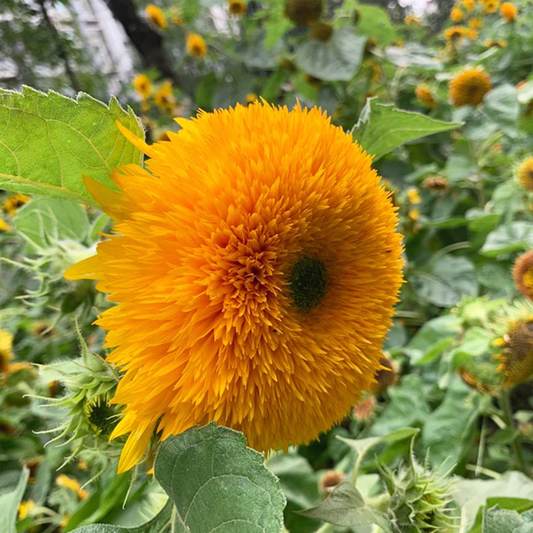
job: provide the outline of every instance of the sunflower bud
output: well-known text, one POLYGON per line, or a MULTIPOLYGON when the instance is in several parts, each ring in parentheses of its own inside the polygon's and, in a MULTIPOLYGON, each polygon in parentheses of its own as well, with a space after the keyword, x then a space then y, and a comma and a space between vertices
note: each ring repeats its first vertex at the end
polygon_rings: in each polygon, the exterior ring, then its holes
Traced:
POLYGON ((422 183, 422 187, 436 193, 445 192, 449 189, 449 182, 444 177, 436 176, 432 176, 434 177, 429 177, 425 179, 422 183))
POLYGON ((430 469, 428 465, 420 466, 411 455, 410 464, 400 467, 398 471, 394 473, 384 467, 381 471, 390 496, 389 513, 396 532, 418 531, 422 533, 455 531, 457 520, 455 510, 452 505, 451 482, 445 475, 430 469))
POLYGON ((322 492, 328 491, 332 489, 341 483, 345 478, 345 474, 342 472, 332 470, 327 472, 322 476, 319 487, 322 492))
POLYGON ((322 10, 322 0, 285 0, 285 15, 293 22, 300 26, 308 26, 320 18, 322 10))
POLYGON ((120 415, 118 408, 109 404, 114 394, 118 381, 118 377, 113 367, 96 355, 90 352, 83 338, 79 335, 83 355, 78 360, 58 362, 48 365, 43 369, 43 378, 53 377, 52 383, 59 381, 64 386, 65 394, 59 398, 41 398, 49 408, 62 408, 67 412, 65 423, 49 431, 59 433, 52 441, 67 437, 75 444, 75 450, 67 461, 88 445, 96 442, 99 446, 100 451, 105 452, 112 446, 106 442, 112 430, 119 421, 120 415))

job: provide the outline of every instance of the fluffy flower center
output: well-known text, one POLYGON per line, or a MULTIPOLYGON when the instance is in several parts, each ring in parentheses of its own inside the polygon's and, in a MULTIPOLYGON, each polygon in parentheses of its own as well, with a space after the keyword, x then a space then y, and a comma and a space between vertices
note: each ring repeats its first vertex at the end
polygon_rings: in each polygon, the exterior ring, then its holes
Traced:
POLYGON ((289 284, 294 304, 299 311, 308 311, 319 305, 326 292, 328 279, 326 267, 324 261, 318 258, 304 256, 295 263, 290 272, 289 279, 289 284))

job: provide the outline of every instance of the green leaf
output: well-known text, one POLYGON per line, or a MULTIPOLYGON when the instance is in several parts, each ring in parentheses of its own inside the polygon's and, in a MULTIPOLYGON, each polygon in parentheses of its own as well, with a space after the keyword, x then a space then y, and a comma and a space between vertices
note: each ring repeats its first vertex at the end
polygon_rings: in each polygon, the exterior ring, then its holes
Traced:
POLYGON ((86 211, 79 205, 68 201, 51 198, 37 198, 29 203, 19 210, 14 221, 15 230, 26 239, 31 248, 46 248, 57 241, 67 239, 83 242, 87 237, 89 230, 89 222, 86 211))
MULTIPOLYGON (((453 488, 454 498, 458 505, 462 510, 465 526, 469 527, 474 523, 476 515, 479 509, 491 500, 493 501, 492 506, 498 502, 493 498, 517 498, 533 500, 533 481, 520 472, 507 472, 498 479, 492 480, 470 479, 461 479, 456 481, 453 488)), ((465 530, 469 531, 467 527, 465 530)))
POLYGON ((408 439, 411 439, 421 431, 417 428, 408 427, 404 427, 395 430, 386 435, 378 437, 372 437, 361 439, 350 439, 340 436, 336 437, 348 445, 359 454, 378 444, 392 444, 396 442, 408 439))
POLYGON ((108 106, 84 93, 79 93, 76 101, 51 91, 46 94, 25 86, 22 93, 0 89, 0 122, 3 126, 0 132, 0 187, 4 189, 64 198, 87 203, 95 203, 84 187, 81 176, 87 175, 98 181, 110 184, 109 175, 115 168, 128 163, 142 164, 143 156, 120 132, 115 124, 117 120, 136 135, 143 137, 142 126, 130 108, 126 112, 113 96, 108 106))
POLYGON ((381 46, 385 46, 390 44, 396 40, 396 31, 390 20, 386 10, 375 6, 360 4, 357 8, 360 15, 357 27, 358 31, 369 38, 375 39, 376 43, 381 46))
POLYGON ((316 507, 298 512, 304 516, 320 520, 341 526, 354 528, 372 524, 378 525, 383 531, 388 532, 392 530, 390 521, 385 514, 372 507, 366 506, 363 498, 357 489, 351 483, 345 482, 337 486, 326 499, 316 507))
POLYGON ((375 161, 407 142, 416 139, 441 132, 452 130, 461 125, 460 123, 455 123, 440 121, 418 113, 396 109, 392 104, 379 104, 375 98, 370 98, 367 102, 361 113, 359 120, 352 130, 353 137, 369 154, 374 155, 375 161))
POLYGON ((473 296, 477 294, 478 286, 475 268, 471 261, 464 257, 458 257, 444 256, 434 265, 431 272, 418 272, 413 277, 411 281, 415 290, 419 297, 428 302, 437 306, 446 308, 451 307, 458 303, 465 296, 473 296))
POLYGON ((299 68, 311 75, 325 81, 350 81, 359 69, 363 56, 366 38, 354 34, 352 28, 335 29, 331 38, 325 43, 314 39, 308 40, 296 51, 296 62, 299 68))
POLYGON ((23 496, 27 483, 29 475, 29 470, 25 467, 21 472, 17 485, 9 490, 0 493, 0 531, 3 533, 16 533, 16 524, 18 512, 18 508, 23 496))
POLYGON ((526 250, 533 247, 533 223, 524 221, 516 221, 501 226, 489 234, 481 250, 482 254, 488 257, 496 257, 500 255, 522 250, 526 250))
POLYGON ((485 95, 481 109, 485 116, 487 117, 498 126, 500 130, 512 137, 516 137, 517 134, 516 125, 520 112, 520 105, 518 101, 516 88, 508 84, 505 84, 494 89, 485 95))
POLYGON ((171 526, 172 504, 169 502, 158 515, 148 522, 138 527, 130 528, 107 524, 95 524, 81 527, 74 530, 73 533, 170 533, 171 526))
POLYGON ((470 389, 457 378, 452 383, 443 402, 427 419, 423 427, 421 439, 425 450, 429 450, 429 456, 433 464, 441 464, 448 459, 451 464, 456 464, 466 455, 472 444, 474 433, 475 425, 484 405, 481 395, 470 389))
POLYGON ((505 509, 501 509, 497 506, 485 511, 484 509, 482 527, 482 533, 533 533, 533 523, 528 515, 520 515, 517 511, 505 509))
POLYGON ((155 464, 155 475, 163 488, 169 495, 177 510, 176 533, 208 533, 214 531, 218 533, 274 533, 282 530, 285 499, 280 489, 279 480, 264 467, 262 454, 246 447, 245 437, 239 432, 213 424, 203 427, 194 427, 177 436, 169 438, 162 443, 155 464))

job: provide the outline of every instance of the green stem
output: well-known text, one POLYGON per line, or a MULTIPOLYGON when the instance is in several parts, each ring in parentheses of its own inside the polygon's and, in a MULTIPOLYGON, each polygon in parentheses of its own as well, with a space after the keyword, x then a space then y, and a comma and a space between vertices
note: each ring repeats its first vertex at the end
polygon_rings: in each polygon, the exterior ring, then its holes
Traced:
MULTIPOLYGON (((514 429, 513 415, 510 401, 509 390, 507 389, 502 389, 500 396, 500 406, 503 412, 503 416, 508 428, 514 429)), ((520 439, 518 435, 514 435, 512 441, 512 446, 515 458, 516 465, 520 471, 527 475, 527 468, 524 459, 520 442, 520 439)))

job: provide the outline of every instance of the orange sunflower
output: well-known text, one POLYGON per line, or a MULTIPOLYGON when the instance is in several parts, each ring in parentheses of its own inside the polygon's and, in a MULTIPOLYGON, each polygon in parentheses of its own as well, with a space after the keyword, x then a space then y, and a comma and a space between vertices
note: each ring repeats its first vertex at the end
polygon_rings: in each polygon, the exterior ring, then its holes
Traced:
POLYGON ((512 22, 517 18, 518 14, 518 9, 513 3, 509 2, 504 2, 500 7, 500 16, 508 22, 512 22))
POLYGON ((165 438, 211 420, 244 432, 250 445, 259 450, 277 449, 309 441, 343 417, 364 391, 369 389, 380 366, 382 341, 388 329, 402 279, 401 236, 396 232, 397 214, 367 155, 355 141, 318 109, 280 108, 258 102, 212 113, 202 113, 194 120, 175 119, 183 129, 169 135, 170 141, 149 145, 120 126, 125 136, 149 157, 146 170, 133 164, 114 172, 115 191, 87 178, 86 187, 115 222, 114 235, 99 245, 97 255, 69 268, 67 279, 99 279, 97 288, 119 304, 101 314, 96 323, 108 330, 105 346, 113 349, 108 359, 124 371, 113 403, 125 404, 124 416, 111 438, 130 433, 119 464, 119 472, 133 467, 141 458, 155 430, 165 438))

